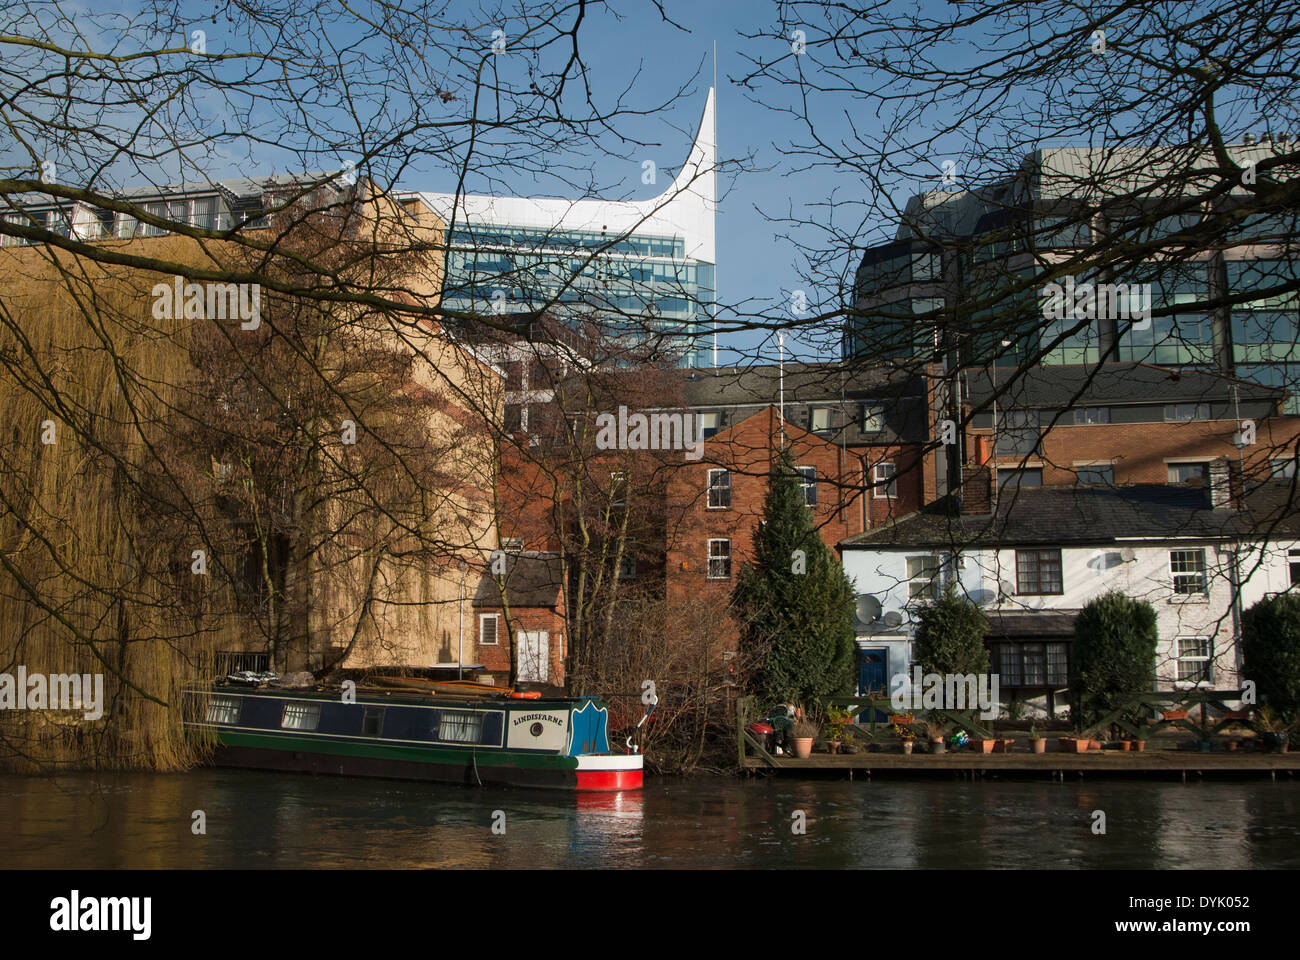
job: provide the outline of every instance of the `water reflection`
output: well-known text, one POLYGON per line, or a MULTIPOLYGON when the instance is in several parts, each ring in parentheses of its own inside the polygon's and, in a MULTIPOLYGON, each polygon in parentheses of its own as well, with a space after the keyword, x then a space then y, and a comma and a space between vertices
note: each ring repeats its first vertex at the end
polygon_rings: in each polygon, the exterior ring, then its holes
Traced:
POLYGON ((573 867, 816 868, 1293 868, 1300 865, 1300 788, 1293 782, 1192 783, 1109 781, 1081 783, 738 780, 721 778, 652 781, 642 793, 570 795, 525 790, 485 789, 241 771, 204 770, 174 775, 122 774, 0 779, 0 831, 14 867, 78 866, 105 868, 573 867), (1106 813, 1106 835, 1092 833, 1093 811, 1106 813), (206 814, 206 835, 192 832, 194 810, 206 814), (794 811, 804 811, 806 834, 792 832, 794 811))

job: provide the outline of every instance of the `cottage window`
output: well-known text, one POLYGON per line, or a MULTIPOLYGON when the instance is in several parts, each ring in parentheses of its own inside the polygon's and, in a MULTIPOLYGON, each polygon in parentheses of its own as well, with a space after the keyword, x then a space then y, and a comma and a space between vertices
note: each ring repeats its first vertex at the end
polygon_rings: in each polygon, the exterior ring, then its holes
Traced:
POLYGON ((1054 595, 1063 593, 1062 566, 1061 550, 1057 549, 1046 550, 1016 550, 1017 593, 1023 595, 1054 595))
POLYGON ((873 498, 893 498, 897 496, 897 488, 895 464, 891 462, 882 462, 875 466, 873 472, 873 498))
POLYGON ((1170 568, 1172 576, 1174 593, 1183 596, 1203 595, 1207 592, 1205 570, 1205 549, 1170 551, 1170 568))
POLYGON ((498 644, 500 614, 480 614, 480 625, 479 644, 482 646, 498 644))
POLYGON ((1212 638, 1206 637, 1178 638, 1178 654, 1177 677, 1179 681, 1195 683, 1212 681, 1212 638))

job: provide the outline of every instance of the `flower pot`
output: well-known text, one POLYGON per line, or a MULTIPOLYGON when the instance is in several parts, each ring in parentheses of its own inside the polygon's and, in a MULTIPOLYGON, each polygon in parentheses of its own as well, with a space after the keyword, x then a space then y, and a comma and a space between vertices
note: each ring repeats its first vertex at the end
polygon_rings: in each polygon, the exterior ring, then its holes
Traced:
POLYGON ((906 725, 914 722, 914 716, 909 714, 891 714, 889 717, 889 724, 906 725))
POLYGON ((1012 752, 1013 745, 1016 742, 1014 738, 1004 738, 997 741, 998 745, 997 750, 1002 753, 1008 753, 1012 752))
POLYGON ((972 739, 970 742, 971 749, 976 753, 991 754, 999 742, 995 739, 972 739))
POLYGON ((1090 739, 1081 739, 1068 737, 1058 738, 1058 743, 1062 752, 1082 754, 1088 750, 1092 742, 1090 739))
POLYGON ((1035 754, 1045 754, 1047 738, 1038 737, 1036 738, 1031 738, 1030 741, 1031 751, 1035 754))
POLYGON ((1100 740, 1092 739, 1089 742, 1089 749, 1100 751, 1102 749, 1102 745, 1100 740))
POLYGON ((1133 748, 1133 741, 1126 740, 1119 741, 1121 752, 1130 752, 1133 748))
POLYGON ((1162 715, 1165 721, 1170 721, 1183 719, 1187 719, 1189 715, 1187 710, 1170 710, 1168 711, 1164 711, 1162 715))
POLYGON ((829 753, 834 754, 839 753, 842 745, 842 741, 828 741, 829 753))
POLYGON ((914 741, 910 740, 904 740, 902 743, 902 750, 905 755, 910 755, 913 753, 914 741))
POLYGON ((792 738, 792 741, 796 758, 805 759, 811 755, 814 739, 810 737, 808 738, 792 738))
POLYGON ((1146 745, 1146 740, 1139 739, 1131 742, 1134 744, 1132 749, 1136 752, 1143 752, 1146 745))
POLYGON ((930 743, 931 754, 943 754, 947 752, 946 747, 946 742, 941 738, 939 739, 932 739, 930 743))
POLYGON ((1225 743, 1225 749, 1229 752, 1237 752, 1239 745, 1239 741, 1235 740, 1227 740, 1225 743))

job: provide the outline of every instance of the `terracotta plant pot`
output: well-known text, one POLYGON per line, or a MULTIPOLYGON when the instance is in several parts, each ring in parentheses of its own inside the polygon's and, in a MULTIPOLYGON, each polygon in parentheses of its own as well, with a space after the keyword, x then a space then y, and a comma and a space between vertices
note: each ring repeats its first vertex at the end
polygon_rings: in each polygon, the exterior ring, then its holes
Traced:
POLYGON ((914 722, 914 716, 909 714, 891 714, 889 717, 889 724, 906 725, 914 722))
POLYGON ((1058 739, 1058 743, 1062 752, 1082 754, 1088 750, 1092 742, 1090 739, 1083 739, 1064 737, 1058 739))
POLYGON ((932 739, 930 742, 931 754, 943 754, 947 752, 946 747, 946 742, 942 739, 932 739))
POLYGON ((1035 754, 1044 754, 1046 751, 1046 745, 1047 739, 1042 737, 1032 738, 1030 740, 1031 751, 1035 754))
POLYGON ((1184 719, 1187 719, 1189 715, 1187 710, 1171 710, 1169 711, 1164 711, 1162 715, 1164 720, 1169 721, 1184 719))
POLYGON ((1089 749, 1100 751, 1102 747, 1101 741, 1095 739, 1089 740, 1089 749))
POLYGON ((1005 753, 1011 753, 1013 746, 1016 742, 1014 738, 1004 738, 999 740, 998 741, 998 752, 1005 753))
POLYGON ((796 758, 803 759, 810 757, 814 740, 811 738, 792 738, 792 741, 796 758))
POLYGON ((1132 749, 1136 752, 1143 752, 1147 741, 1139 739, 1131 742, 1134 744, 1132 749))
POLYGON ((1132 750, 1133 746, 1132 747, 1133 742, 1129 740, 1119 740, 1120 746, 1120 750, 1123 752, 1129 752, 1132 750))
POLYGON ((914 740, 904 740, 902 743, 902 750, 905 755, 909 755, 913 754, 914 740))
POLYGON ((985 754, 992 754, 998 743, 997 739, 971 739, 970 746, 974 752, 985 754))

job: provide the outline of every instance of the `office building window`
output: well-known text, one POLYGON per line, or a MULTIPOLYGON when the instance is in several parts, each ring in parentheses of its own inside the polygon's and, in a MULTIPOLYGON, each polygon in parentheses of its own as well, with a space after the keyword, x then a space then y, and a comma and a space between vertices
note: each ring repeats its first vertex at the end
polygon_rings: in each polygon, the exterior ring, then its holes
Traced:
POLYGON ((1178 595, 1190 596, 1206 594, 1206 569, 1204 549, 1170 551, 1170 569, 1172 577, 1174 593, 1178 595))
POLYGON ((1016 550, 1017 593, 1023 595, 1043 595, 1063 593, 1062 567, 1061 550, 1057 549, 1045 550, 1016 550))
POLYGON ((1034 410, 1021 411, 1011 410, 1000 413, 997 441, 997 453, 1001 456, 1032 456, 1038 452, 1040 437, 1038 411, 1034 410))
POLYGON ((731 505, 730 471, 726 469, 709 469, 708 474, 708 509, 728 509, 731 505))
POLYGON ((1296 475, 1297 460, 1295 456, 1284 458, 1275 458, 1270 461, 1271 475, 1273 479, 1293 479, 1296 475))
POLYGON ((707 578, 712 579, 731 579, 731 539, 709 539, 708 544, 708 569, 707 578))

